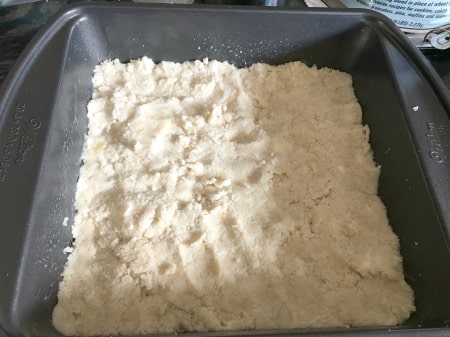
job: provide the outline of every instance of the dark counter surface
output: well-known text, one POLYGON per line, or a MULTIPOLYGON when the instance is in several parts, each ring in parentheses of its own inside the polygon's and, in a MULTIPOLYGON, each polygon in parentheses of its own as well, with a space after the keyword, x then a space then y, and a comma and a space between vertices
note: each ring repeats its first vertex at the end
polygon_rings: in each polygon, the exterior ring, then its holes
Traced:
MULTIPOLYGON (((66 6, 71 3, 77 2, 76 0, 68 1, 59 1, 41 2, 12 6, 6 6, 0 7, 0 85, 24 48, 41 26, 55 13, 66 6)), ((422 50, 423 53, 447 86, 450 89, 450 49, 444 51, 438 50, 422 50)), ((278 5, 296 7, 305 7, 301 0, 200 0, 196 0, 195 3, 199 3, 212 5, 217 4, 226 4, 230 5, 243 4, 248 5, 253 4, 278 5)))

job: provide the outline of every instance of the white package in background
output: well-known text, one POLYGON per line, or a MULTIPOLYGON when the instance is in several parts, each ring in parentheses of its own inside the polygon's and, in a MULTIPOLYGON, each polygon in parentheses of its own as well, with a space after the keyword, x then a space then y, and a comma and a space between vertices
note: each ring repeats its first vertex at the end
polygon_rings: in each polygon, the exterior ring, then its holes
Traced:
POLYGON ((405 32, 412 42, 418 47, 427 48, 446 49, 450 48, 450 1, 407 0, 304 0, 308 7, 357 8, 374 10, 385 15, 395 23, 401 30, 405 32))
POLYGON ((387 16, 399 27, 405 29, 433 29, 450 24, 450 1, 435 1, 423 0, 421 1, 413 0, 340 0, 346 7, 353 8, 359 8, 372 9, 382 13, 387 16))

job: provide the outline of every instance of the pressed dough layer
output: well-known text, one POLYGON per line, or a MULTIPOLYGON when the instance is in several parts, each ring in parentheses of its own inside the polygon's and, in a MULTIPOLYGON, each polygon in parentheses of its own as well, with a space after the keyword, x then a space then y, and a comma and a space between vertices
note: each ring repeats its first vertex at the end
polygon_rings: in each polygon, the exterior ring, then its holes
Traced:
POLYGON ((398 240, 388 224, 385 208, 377 195, 379 168, 374 163, 368 141, 369 129, 361 123, 361 109, 354 95, 351 76, 335 70, 310 68, 299 62, 276 66, 257 64, 240 70, 229 64, 207 60, 181 63, 163 62, 156 64, 146 57, 124 64, 116 60, 105 62, 95 68, 93 97, 88 106, 89 125, 76 197, 77 212, 73 229, 74 247, 64 271, 53 316, 53 326, 66 335, 99 335, 189 331, 395 325, 407 319, 414 308, 412 291, 404 280, 398 240))

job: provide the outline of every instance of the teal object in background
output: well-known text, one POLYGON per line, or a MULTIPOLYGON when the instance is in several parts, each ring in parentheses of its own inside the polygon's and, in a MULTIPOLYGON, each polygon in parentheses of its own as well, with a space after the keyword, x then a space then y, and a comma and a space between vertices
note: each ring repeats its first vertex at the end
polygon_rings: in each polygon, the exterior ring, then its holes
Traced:
POLYGON ((42 0, 0 0, 0 5, 15 5, 29 3, 34 2, 38 2, 42 0))
POLYGON ((21 52, 37 31, 47 20, 51 16, 67 4, 62 1, 53 1, 45 3, 37 2, 14 6, 0 6, 0 86, 9 70, 15 62, 21 52))
POLYGON ((0 1, 4 5, 0 7, 0 86, 11 68, 22 51, 38 30, 47 22, 50 17, 70 3, 79 2, 79 0, 63 1, 37 1, 19 5, 5 5, 7 1, 1 0, 0 1))

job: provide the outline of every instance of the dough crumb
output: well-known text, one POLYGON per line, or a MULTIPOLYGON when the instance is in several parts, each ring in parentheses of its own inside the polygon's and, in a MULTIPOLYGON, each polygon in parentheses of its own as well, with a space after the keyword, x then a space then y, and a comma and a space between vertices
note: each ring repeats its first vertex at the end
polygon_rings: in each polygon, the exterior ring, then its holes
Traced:
POLYGON ((299 61, 274 67, 259 63, 239 70, 231 64, 208 60, 181 63, 165 62, 156 63, 144 57, 124 64, 116 60, 104 62, 94 70, 92 99, 88 105, 89 130, 85 142, 75 204, 77 211, 73 228, 74 245, 64 271, 53 316, 53 324, 58 331, 69 336, 164 333, 168 332, 376 326, 395 325, 407 319, 414 308, 412 291, 404 279, 398 239, 389 226, 385 208, 376 192, 380 168, 374 163, 369 143, 369 127, 362 125, 362 112, 354 94, 350 74, 326 68, 308 67, 299 61))

